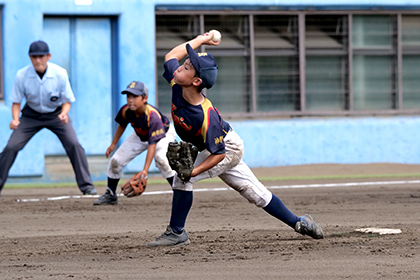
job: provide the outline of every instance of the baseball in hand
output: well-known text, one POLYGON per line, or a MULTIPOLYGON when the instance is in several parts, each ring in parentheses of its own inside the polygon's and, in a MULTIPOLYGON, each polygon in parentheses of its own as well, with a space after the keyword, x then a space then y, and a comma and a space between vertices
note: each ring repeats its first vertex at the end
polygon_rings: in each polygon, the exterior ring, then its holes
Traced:
POLYGON ((213 32, 213 34, 212 41, 214 42, 218 42, 221 38, 221 33, 217 30, 212 30, 210 31, 209 32, 209 33, 213 32))

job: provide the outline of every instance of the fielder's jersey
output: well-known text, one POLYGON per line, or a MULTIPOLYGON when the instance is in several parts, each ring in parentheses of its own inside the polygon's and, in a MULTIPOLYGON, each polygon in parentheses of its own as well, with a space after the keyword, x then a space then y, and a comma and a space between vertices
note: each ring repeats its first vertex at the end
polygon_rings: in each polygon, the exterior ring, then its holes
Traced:
POLYGON ((115 118, 115 121, 122 126, 125 127, 130 123, 133 128, 142 141, 148 141, 149 144, 155 144, 161 139, 165 137, 167 132, 169 128, 169 122, 168 118, 164 115, 155 107, 151 105, 146 103, 146 108, 145 112, 141 116, 137 117, 134 111, 130 110, 127 104, 122 107, 115 118))
POLYGON ((172 85, 172 97, 171 112, 175 128, 177 133, 182 140, 191 143, 201 151, 206 149, 213 154, 221 154, 225 153, 225 149, 224 138, 230 129, 230 124, 223 120, 219 112, 213 105, 210 100, 203 95, 205 99, 203 103, 199 105, 192 105, 185 100, 182 95, 182 87, 174 83, 173 78, 173 73, 179 66, 179 62, 175 59, 171 59, 164 63, 165 70, 163 77, 172 85))

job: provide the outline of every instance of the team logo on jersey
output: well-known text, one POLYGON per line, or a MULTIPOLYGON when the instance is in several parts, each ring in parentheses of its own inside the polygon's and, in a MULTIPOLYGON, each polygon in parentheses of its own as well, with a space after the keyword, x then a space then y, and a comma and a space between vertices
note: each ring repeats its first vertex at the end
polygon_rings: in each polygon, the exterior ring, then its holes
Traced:
POLYGON ((175 110, 177 109, 173 103, 172 102, 171 108, 171 112, 174 124, 174 125, 178 125, 182 127, 185 131, 190 131, 192 129, 191 125, 189 125, 185 123, 185 119, 183 117, 179 117, 175 114, 175 110))
POLYGON ((54 102, 58 100, 58 97, 57 96, 53 96, 49 99, 53 102, 54 102))
POLYGON ((143 129, 139 127, 134 127, 134 123, 131 123, 131 125, 133 128, 137 135, 145 136, 150 132, 147 130, 143 129))
POLYGON ((223 141, 224 137, 222 136, 218 137, 217 137, 213 140, 215 140, 215 144, 217 145, 221 143, 223 143, 223 141))
POLYGON ((185 131, 189 131, 193 128, 191 126, 186 124, 185 121, 186 120, 182 117, 179 117, 174 114, 172 114, 173 119, 174 123, 174 125, 178 125, 182 127, 185 131))
POLYGON ((163 128, 160 129, 155 131, 153 131, 151 136, 153 136, 151 137, 157 136, 164 133, 163 128))

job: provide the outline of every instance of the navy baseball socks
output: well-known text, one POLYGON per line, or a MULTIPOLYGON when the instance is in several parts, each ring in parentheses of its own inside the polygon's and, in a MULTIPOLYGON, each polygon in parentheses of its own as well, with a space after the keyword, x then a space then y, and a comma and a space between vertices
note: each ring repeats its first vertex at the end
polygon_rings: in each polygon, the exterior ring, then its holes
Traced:
POLYGON ((308 235, 315 239, 320 239, 324 238, 324 234, 320 225, 316 223, 310 215, 306 215, 298 217, 291 212, 283 203, 280 199, 273 194, 272 200, 270 202, 267 206, 263 208, 266 212, 273 216, 282 221, 291 227, 295 229, 295 231, 303 235, 308 235))
POLYGON ((170 226, 175 233, 181 233, 184 228, 186 219, 193 202, 193 191, 187 191, 173 190, 173 194, 172 209, 170 221, 170 226))
POLYGON ((283 203, 278 197, 273 194, 272 198, 270 202, 267 206, 263 208, 266 212, 285 223, 291 227, 293 228, 295 225, 299 220, 299 218, 290 211, 283 203))
POLYGON ((187 191, 173 190, 173 194, 172 209, 170 223, 165 232, 154 241, 147 244, 146 247, 171 246, 175 246, 186 245, 190 243, 187 233, 184 228, 186 219, 189 211, 192 205, 193 199, 193 191, 187 191))
MULTIPOLYGON (((147 244, 146 247, 171 246, 185 245, 190 243, 188 236, 184 228, 186 219, 193 202, 193 192, 187 191, 174 190, 173 193, 172 210, 170 223, 165 232, 154 241, 147 244)), ((316 223, 310 215, 306 215, 298 217, 291 212, 283 203, 279 198, 273 195, 272 199, 268 205, 263 208, 266 212, 287 224, 301 234, 310 236, 315 239, 320 239, 324 238, 324 234, 320 225, 316 223)))
POLYGON ((116 194, 116 190, 120 179, 113 179, 108 177, 108 185, 106 192, 96 200, 92 203, 95 205, 114 205, 118 203, 118 198, 116 194))

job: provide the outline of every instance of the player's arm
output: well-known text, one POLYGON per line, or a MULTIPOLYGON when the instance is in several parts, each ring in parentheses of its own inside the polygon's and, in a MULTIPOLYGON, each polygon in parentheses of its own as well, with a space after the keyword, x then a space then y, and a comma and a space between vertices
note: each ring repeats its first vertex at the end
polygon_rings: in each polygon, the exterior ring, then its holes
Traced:
POLYGON ((202 163, 199 166, 195 167, 194 168, 191 174, 191 177, 194 177, 212 168, 222 161, 225 157, 225 153, 221 154, 212 154, 202 163))
POLYGON ((12 108, 12 120, 10 123, 10 129, 14 130, 17 129, 20 123, 19 118, 21 110, 21 103, 13 103, 12 108))
POLYGON ((194 50, 202 45, 216 45, 220 44, 221 41, 215 42, 212 40, 213 35, 213 31, 210 33, 205 33, 201 35, 199 35, 195 38, 187 42, 181 44, 175 47, 169 52, 165 55, 165 62, 171 59, 176 59, 179 61, 183 59, 187 54, 186 48, 186 44, 190 44, 190 45, 194 50))
POLYGON ((67 124, 69 119, 68 114, 70 110, 71 106, 71 103, 69 102, 65 102, 67 103, 63 103, 62 107, 62 111, 61 112, 58 116, 58 117, 62 123, 67 124))
POLYGON ((147 153, 143 170, 141 172, 144 176, 140 177, 146 179, 147 179, 148 175, 148 171, 149 169, 155 154, 156 148, 156 143, 152 144, 149 144, 148 147, 147 153))
POLYGON ((119 123, 115 133, 111 144, 107 149, 106 154, 105 154, 107 158, 109 157, 112 152, 115 148, 119 140, 124 132, 126 128, 127 127, 123 127, 119 123))

